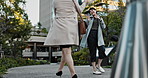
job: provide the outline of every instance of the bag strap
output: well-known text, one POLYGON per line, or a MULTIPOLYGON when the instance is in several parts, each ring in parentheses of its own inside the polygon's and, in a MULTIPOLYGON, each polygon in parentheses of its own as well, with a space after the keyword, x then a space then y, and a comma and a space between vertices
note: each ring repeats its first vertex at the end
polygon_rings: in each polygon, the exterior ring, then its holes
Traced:
POLYGON ((75 6, 75 8, 77 12, 80 17, 80 21, 83 21, 83 18, 82 18, 80 9, 77 7, 75 0, 72 0, 75 6))

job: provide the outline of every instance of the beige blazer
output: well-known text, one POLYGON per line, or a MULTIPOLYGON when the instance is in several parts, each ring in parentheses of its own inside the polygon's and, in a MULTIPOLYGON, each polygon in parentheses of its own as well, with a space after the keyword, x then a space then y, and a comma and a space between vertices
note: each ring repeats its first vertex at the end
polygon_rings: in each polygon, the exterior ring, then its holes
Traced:
MULTIPOLYGON (((72 0, 54 0, 54 7, 55 11, 53 12, 55 12, 55 16, 53 22, 53 26, 52 26, 50 30, 49 28, 49 32, 45 41, 44 45, 52 45, 50 46, 59 45, 78 45, 79 43, 78 30, 78 26, 77 13, 75 7, 75 6, 72 0)), ((78 1, 75 1, 77 5, 77 7, 79 7, 82 12, 85 7, 86 5, 86 3, 84 3, 80 6, 78 3, 78 1)))

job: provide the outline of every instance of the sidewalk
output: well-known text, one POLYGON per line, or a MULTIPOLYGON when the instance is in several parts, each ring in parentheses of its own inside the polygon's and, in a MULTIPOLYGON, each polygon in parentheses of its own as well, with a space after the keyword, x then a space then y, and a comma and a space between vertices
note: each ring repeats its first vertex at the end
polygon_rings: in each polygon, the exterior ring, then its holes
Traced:
MULTIPOLYGON (((57 77, 55 74, 57 71, 59 65, 57 64, 51 64, 49 65, 41 65, 27 66, 12 68, 8 70, 8 74, 3 75, 4 78, 59 78, 61 77, 57 77)), ((88 64, 88 66, 75 66, 75 68, 79 78, 110 78, 111 69, 109 68, 105 68, 106 72, 104 73, 101 74, 103 75, 93 75, 92 72, 91 68, 88 64)), ((63 70, 63 74, 61 78, 71 78, 70 75, 69 71, 67 66, 65 66, 63 70)))

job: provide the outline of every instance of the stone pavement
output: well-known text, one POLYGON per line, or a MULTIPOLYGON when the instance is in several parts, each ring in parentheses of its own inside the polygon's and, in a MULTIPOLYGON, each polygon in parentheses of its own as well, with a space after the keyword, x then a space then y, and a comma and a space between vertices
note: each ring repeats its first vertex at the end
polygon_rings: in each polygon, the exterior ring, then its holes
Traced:
MULTIPOLYGON (((57 64, 51 64, 49 65, 37 65, 29 66, 17 67, 9 69, 7 73, 9 73, 2 76, 5 78, 61 78, 57 76, 55 74, 57 71, 59 65, 57 64)), ((79 78, 110 78, 111 70, 110 68, 105 68, 106 72, 104 73, 101 74, 103 75, 94 75, 92 74, 92 70, 90 66, 88 65, 84 66, 75 66, 75 68, 79 78)), ((71 78, 70 75, 69 71, 67 66, 65 66, 63 70, 63 75, 60 77, 63 78, 71 78)))

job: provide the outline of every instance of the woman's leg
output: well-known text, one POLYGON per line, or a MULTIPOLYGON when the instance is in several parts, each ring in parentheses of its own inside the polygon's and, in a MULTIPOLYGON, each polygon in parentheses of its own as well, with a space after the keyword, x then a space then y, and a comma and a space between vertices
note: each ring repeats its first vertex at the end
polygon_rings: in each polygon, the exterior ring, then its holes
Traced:
POLYGON ((96 54, 97 44, 97 40, 96 35, 97 37, 97 31, 91 31, 89 35, 87 40, 88 46, 90 53, 91 61, 92 67, 94 72, 97 71, 96 66, 96 54))
POLYGON ((104 58, 106 57, 105 52, 105 47, 103 45, 98 47, 99 53, 98 64, 95 66, 100 70, 98 71, 105 72, 105 71, 101 66, 101 64, 104 58))
POLYGON ((96 62, 91 62, 93 69, 94 72, 97 71, 96 66, 96 62))
POLYGON ((67 48, 62 48, 62 50, 64 57, 65 62, 68 64, 68 68, 69 68, 71 75, 72 76, 77 73, 75 73, 75 72, 73 60, 71 54, 71 47, 67 48))
POLYGON ((58 71, 62 71, 63 68, 66 62, 65 61, 65 56, 63 52, 62 51, 61 63, 60 61, 60 66, 58 70, 58 71))
POLYGON ((103 59, 98 59, 98 63, 97 63, 96 67, 100 67, 103 59))
POLYGON ((99 55, 97 67, 100 67, 103 59, 106 57, 107 57, 105 53, 105 49, 104 45, 97 47, 99 51, 99 55))
POLYGON ((103 73, 106 71, 101 67, 102 60, 104 59, 98 59, 98 64, 96 66, 99 71, 103 73))

